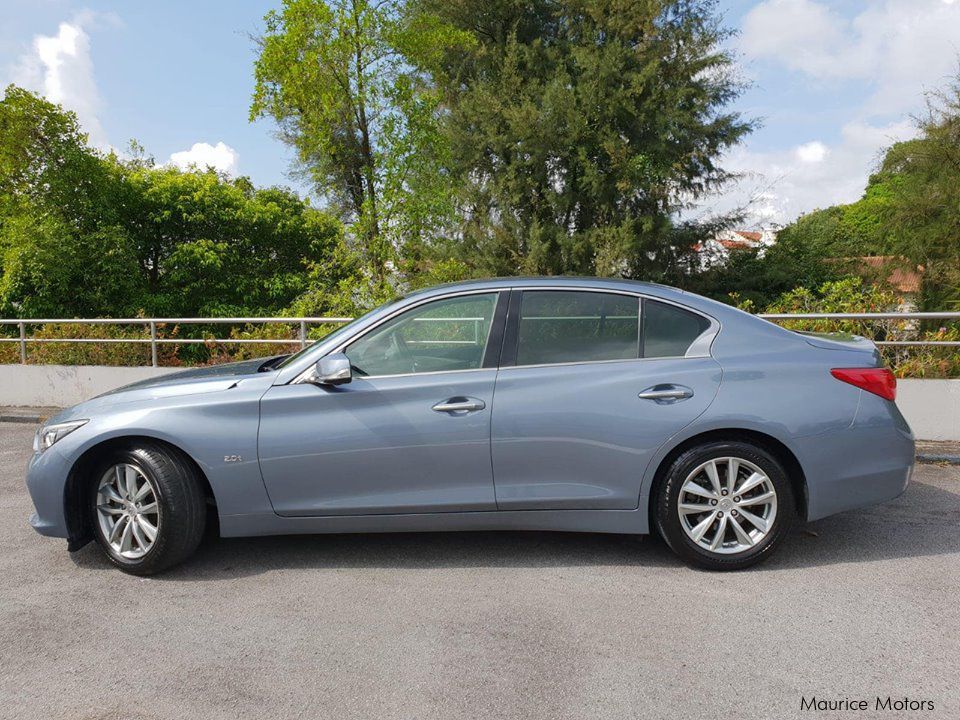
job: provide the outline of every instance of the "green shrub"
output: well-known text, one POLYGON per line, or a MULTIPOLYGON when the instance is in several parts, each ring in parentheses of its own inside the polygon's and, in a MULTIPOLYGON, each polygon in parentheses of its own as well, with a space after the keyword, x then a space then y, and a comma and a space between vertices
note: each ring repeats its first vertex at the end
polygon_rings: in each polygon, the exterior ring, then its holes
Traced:
MULTIPOLYGON (((762 312, 768 313, 858 313, 903 311, 904 300, 888 290, 865 284, 862 278, 850 277, 837 281, 828 282, 814 289, 797 288, 784 294, 762 312)), ((960 339, 960 324, 936 323, 931 328, 916 320, 900 320, 801 319, 777 322, 788 329, 814 332, 855 334, 877 341, 955 341, 960 339)), ((883 346, 879 349, 886 363, 898 377, 929 378, 960 377, 960 347, 910 346, 883 346)), ((738 302, 739 298, 733 296, 739 308, 752 312, 757 311, 750 301, 738 302)))

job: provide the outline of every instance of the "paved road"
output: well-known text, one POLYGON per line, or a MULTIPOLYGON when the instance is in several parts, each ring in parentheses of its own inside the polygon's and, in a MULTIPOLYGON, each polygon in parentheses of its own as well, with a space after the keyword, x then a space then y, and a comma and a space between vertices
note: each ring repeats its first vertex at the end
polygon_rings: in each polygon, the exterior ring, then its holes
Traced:
MULTIPOLYGON (((25 524, 30 504, 21 480, 33 428, 0 423, 0 718, 293 718, 561 718, 840 717, 837 713, 800 712, 800 697, 892 697, 934 701, 936 710, 906 716, 957 718, 960 710, 960 467, 921 466, 905 496, 884 506, 808 524, 768 565, 740 574, 710 574, 681 567, 659 541, 614 536, 534 533, 338 536, 208 541, 195 561, 156 579, 137 579, 108 568, 92 545, 71 557, 62 542, 40 538, 25 524)), ((897 713, 856 712, 843 717, 898 717, 897 713)))

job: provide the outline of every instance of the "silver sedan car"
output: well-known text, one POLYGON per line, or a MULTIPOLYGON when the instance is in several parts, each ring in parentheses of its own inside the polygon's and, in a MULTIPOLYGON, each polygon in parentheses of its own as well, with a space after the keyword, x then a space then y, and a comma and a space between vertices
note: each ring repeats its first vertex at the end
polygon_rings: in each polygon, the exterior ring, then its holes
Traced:
POLYGON ((684 561, 708 569, 741 569, 769 557, 794 523, 888 500, 903 492, 912 472, 915 439, 894 402, 896 382, 872 343, 861 338, 801 335, 717 302, 664 286, 622 280, 535 278, 468 282, 424 290, 379 308, 296 354, 175 373, 122 388, 59 413, 38 431, 26 480, 37 512, 29 520, 40 534, 67 539, 72 551, 95 539, 112 563, 128 573, 153 574, 185 559, 199 546, 206 524, 216 519, 221 536, 315 533, 481 530, 549 530, 660 535, 684 561))

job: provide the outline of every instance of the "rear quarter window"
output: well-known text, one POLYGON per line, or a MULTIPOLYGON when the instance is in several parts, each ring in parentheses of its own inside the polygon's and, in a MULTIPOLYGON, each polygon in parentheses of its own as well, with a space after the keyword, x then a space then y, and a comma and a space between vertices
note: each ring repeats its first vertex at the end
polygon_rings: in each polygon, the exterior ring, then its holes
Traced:
POLYGON ((696 339, 710 327, 710 321, 702 316, 679 307, 651 300, 645 300, 643 304, 643 356, 647 358, 670 357, 683 357, 696 339))

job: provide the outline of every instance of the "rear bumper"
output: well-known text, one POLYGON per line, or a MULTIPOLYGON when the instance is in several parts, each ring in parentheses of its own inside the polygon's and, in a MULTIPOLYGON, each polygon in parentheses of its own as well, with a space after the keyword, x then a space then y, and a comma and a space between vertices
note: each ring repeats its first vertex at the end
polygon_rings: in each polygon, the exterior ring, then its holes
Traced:
POLYGON ((912 432, 894 404, 864 392, 859 410, 853 424, 845 430, 795 440, 794 445, 797 456, 805 472, 807 484, 807 520, 815 520, 836 513, 890 501, 903 493, 911 477, 915 460, 915 444, 912 432))

